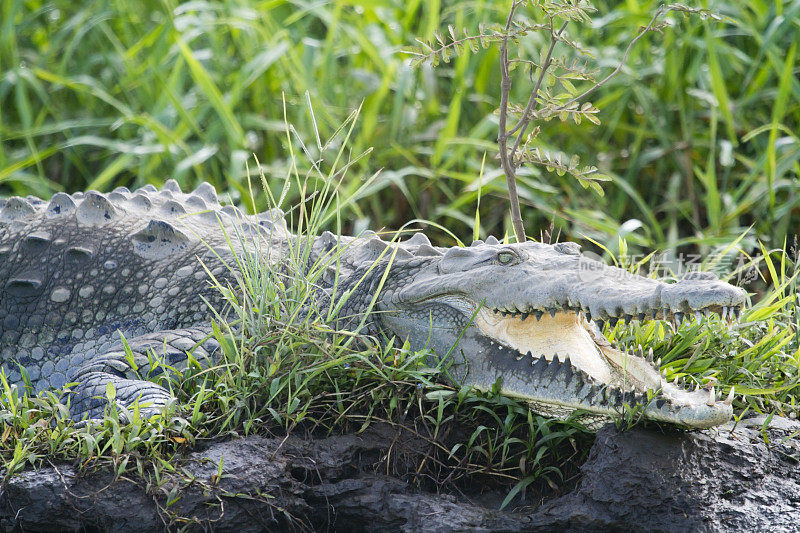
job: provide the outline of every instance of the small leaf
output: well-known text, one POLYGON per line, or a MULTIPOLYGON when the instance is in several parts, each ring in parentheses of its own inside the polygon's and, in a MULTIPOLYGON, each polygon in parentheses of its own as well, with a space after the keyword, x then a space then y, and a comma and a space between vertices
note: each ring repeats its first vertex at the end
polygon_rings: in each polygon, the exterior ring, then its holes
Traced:
POLYGON ((580 180, 583 182, 587 183, 589 187, 591 187, 598 195, 602 197, 604 196, 604 192, 602 188, 596 181, 588 180, 580 180))
POLYGON ((435 390, 425 394, 425 399, 433 401, 437 401, 449 398, 456 394, 456 392, 451 390, 435 390))

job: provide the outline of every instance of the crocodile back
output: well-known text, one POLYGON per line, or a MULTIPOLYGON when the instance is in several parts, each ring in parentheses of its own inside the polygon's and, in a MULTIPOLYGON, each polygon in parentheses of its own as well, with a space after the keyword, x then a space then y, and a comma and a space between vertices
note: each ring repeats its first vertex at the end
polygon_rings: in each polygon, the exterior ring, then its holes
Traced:
POLYGON ((219 303, 219 292, 211 287, 208 271, 224 282, 232 277, 233 255, 243 235, 259 239, 272 234, 272 218, 246 215, 233 206, 220 206, 214 188, 207 183, 185 194, 172 179, 160 191, 150 185, 133 192, 121 187, 106 195, 93 191, 69 195, 59 192, 48 201, 16 197, 0 201, 0 362, 12 382, 21 382, 21 366, 37 390, 64 385, 78 367, 118 342, 120 331, 126 338, 167 329, 187 328, 208 322, 210 312, 204 299, 213 305, 219 303))

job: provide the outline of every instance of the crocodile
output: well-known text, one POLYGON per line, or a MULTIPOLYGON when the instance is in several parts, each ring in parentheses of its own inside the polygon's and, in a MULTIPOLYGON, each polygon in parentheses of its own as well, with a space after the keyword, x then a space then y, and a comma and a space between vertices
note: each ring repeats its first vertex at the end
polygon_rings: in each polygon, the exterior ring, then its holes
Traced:
POLYGON ((649 351, 622 348, 608 341, 601 331, 603 321, 700 320, 710 312, 732 319, 745 303, 746 292, 707 273, 696 273, 671 283, 632 274, 587 257, 576 243, 505 243, 491 237, 468 246, 436 247, 420 232, 406 239, 385 240, 371 231, 351 238, 326 232, 310 238, 291 234, 279 209, 251 216, 232 205, 222 205, 213 186, 205 183, 185 194, 175 180, 168 180, 160 190, 150 184, 132 192, 123 186, 105 194, 95 191, 56 194, 46 201, 31 196, 0 199, 0 360, 7 381, 35 392, 67 385, 70 414, 75 419, 98 418, 111 400, 126 408, 137 403, 153 414, 175 399, 154 377, 165 368, 185 366, 189 353, 198 360, 213 359, 220 347, 209 334, 213 311, 224 303, 222 294, 208 282, 211 275, 223 284, 236 282, 238 253, 259 252, 267 265, 287 269, 287 249, 304 237, 309 245, 308 266, 336 256, 318 280, 320 302, 337 294, 347 294, 337 324, 341 327, 363 326, 361 332, 385 340, 396 336, 416 350, 427 350, 434 362, 446 364, 449 380, 484 391, 498 386, 501 393, 528 403, 533 411, 560 418, 571 416, 590 428, 637 405, 647 419, 696 428, 720 425, 732 417, 732 389, 725 399, 711 387, 698 388, 667 381, 649 351))

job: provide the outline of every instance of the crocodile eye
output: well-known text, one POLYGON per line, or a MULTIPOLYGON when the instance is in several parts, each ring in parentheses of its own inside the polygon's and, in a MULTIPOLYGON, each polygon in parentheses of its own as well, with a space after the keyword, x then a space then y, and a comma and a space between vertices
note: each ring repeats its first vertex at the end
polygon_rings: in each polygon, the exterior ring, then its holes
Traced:
POLYGON ((518 257, 513 252, 507 251, 502 251, 498 253, 497 258, 498 262, 505 265, 508 265, 516 261, 517 261, 518 257))

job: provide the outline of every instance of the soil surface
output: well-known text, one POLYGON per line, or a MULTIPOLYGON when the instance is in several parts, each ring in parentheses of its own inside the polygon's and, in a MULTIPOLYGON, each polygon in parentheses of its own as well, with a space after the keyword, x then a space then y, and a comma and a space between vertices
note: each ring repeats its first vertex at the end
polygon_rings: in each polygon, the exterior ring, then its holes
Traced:
POLYGON ((3 487, 0 496, 0 527, 6 530, 37 531, 109 531, 132 532, 182 528, 241 532, 286 530, 359 531, 599 531, 632 530, 665 531, 796 531, 800 522, 800 423, 784 419, 774 419, 769 430, 761 431, 762 419, 702 432, 664 432, 652 429, 634 429, 623 433, 608 425, 599 432, 574 491, 533 508, 523 503, 502 513, 496 509, 508 489, 475 497, 430 492, 386 472, 386 456, 391 453, 414 454, 415 441, 388 426, 375 426, 360 434, 306 440, 292 435, 285 439, 252 437, 212 444, 188 455, 180 470, 155 490, 143 480, 115 479, 108 472, 81 474, 71 465, 49 466, 15 476, 3 487), (222 460, 222 477, 217 477, 222 460))

